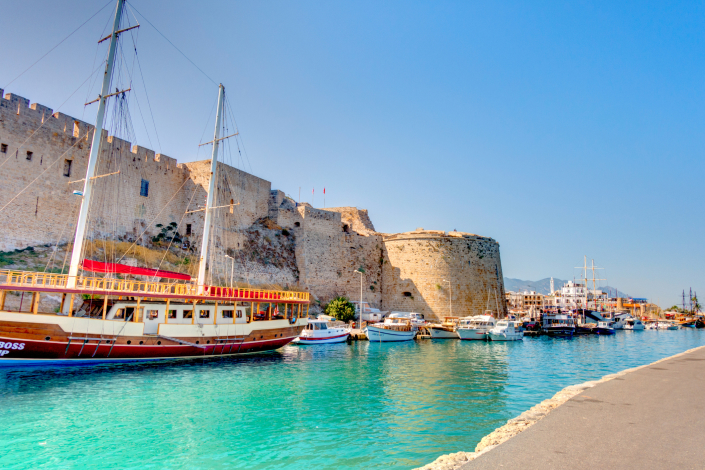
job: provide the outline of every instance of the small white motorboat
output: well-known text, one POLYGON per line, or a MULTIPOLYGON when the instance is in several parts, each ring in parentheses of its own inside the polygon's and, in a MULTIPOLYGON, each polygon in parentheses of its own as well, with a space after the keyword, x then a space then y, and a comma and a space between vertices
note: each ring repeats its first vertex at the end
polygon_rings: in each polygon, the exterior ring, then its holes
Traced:
POLYGON ((293 340, 293 343, 304 345, 326 344, 346 342, 351 332, 350 328, 340 325, 336 325, 326 319, 310 319, 307 326, 303 329, 299 337, 293 340))
POLYGON ((461 319, 459 326, 457 328, 457 334, 461 340, 488 340, 487 335, 490 329, 494 328, 496 324, 494 317, 490 315, 479 315, 477 316, 461 319))
POLYGON ((644 330, 645 328, 643 323, 639 319, 635 318, 630 318, 632 319, 627 319, 624 325, 623 329, 626 330, 644 330))
POLYGON ((524 332, 521 328, 521 322, 515 321, 501 320, 497 322, 495 327, 489 330, 488 334, 490 341, 514 341, 523 340, 524 332))
POLYGON ((458 335, 456 329, 460 319, 457 317, 444 317, 443 323, 439 324, 431 324, 427 326, 429 332, 432 339, 458 339, 458 335))
POLYGON ((370 342, 396 342, 413 340, 418 331, 418 327, 411 323, 410 319, 406 318, 386 318, 383 323, 376 323, 368 326, 363 330, 370 342))

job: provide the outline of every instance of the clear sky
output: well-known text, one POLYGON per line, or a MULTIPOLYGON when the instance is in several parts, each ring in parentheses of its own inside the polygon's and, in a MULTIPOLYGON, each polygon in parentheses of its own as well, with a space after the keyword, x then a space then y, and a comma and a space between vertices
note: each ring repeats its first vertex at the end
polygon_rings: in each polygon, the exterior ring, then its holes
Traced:
MULTIPOLYGON (((244 168, 297 199, 300 186, 302 199, 323 207, 322 188, 326 186, 326 206, 355 206, 367 209, 377 230, 387 233, 419 228, 466 231, 492 237, 500 243, 504 276, 533 280, 551 276, 572 280, 585 255, 595 259, 608 283, 632 295, 647 297, 665 306, 679 301, 681 291, 692 287, 705 297, 704 201, 703 194, 705 127, 705 5, 695 2, 605 1, 601 2, 355 1, 177 1, 131 0, 141 24, 137 44, 146 86, 135 84, 136 96, 148 94, 159 136, 145 131, 140 117, 133 112, 138 143, 184 161, 207 158, 197 147, 206 126, 210 134, 217 87, 172 47, 137 12, 141 13, 210 77, 226 85, 247 153, 244 168)), ((85 81, 107 49, 95 43, 111 18, 114 2, 19 79, 9 82, 104 5, 104 1, 5 1, 0 2, 1 30, 0 87, 55 109, 85 81)), ((87 97, 98 93, 83 86, 60 111, 92 123, 96 108, 82 109, 87 97)))

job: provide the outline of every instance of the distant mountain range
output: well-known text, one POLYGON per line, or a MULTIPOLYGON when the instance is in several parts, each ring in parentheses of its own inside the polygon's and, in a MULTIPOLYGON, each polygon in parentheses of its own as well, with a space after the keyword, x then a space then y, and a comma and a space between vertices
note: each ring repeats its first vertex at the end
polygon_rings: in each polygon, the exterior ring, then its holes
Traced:
MULTIPOLYGON (((533 291, 546 295, 550 293, 550 278, 547 278, 536 281, 529 281, 504 277, 504 281, 505 291, 512 291, 516 292, 533 291)), ((611 286, 598 286, 598 289, 608 293, 610 297, 614 297, 616 290, 619 297, 628 298, 628 295, 611 286)), ((568 281, 556 278, 554 278, 554 289, 558 290, 568 281)))

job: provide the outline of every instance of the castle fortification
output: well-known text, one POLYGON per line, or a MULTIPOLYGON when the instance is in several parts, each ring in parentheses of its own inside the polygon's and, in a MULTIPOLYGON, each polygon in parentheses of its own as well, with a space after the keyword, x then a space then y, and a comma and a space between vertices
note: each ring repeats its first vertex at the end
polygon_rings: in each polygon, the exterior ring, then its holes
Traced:
MULTIPOLYGON (((486 309, 505 311, 499 245, 493 239, 465 233, 420 230, 399 234, 378 234, 366 210, 349 207, 319 209, 295 202, 265 180, 219 162, 217 205, 234 205, 232 213, 227 209, 217 212, 211 263, 225 262, 225 254, 232 255, 235 278, 246 282, 294 284, 308 289, 321 304, 340 294, 357 301, 362 286, 364 300, 384 310, 416 311, 440 318, 450 314, 451 290, 453 315, 463 316, 479 314, 486 309), (274 242, 265 232, 294 241, 293 255, 284 249, 292 244, 274 242), (272 225, 267 229, 261 228, 262 221, 268 219, 272 225), (365 275, 354 272, 363 266, 365 275)), ((94 126, 13 94, 0 98, 0 252, 31 246, 65 244, 73 239, 80 198, 73 191, 82 189, 94 126)), ((90 210, 89 235, 148 244, 162 227, 174 222, 183 238, 193 245, 199 244, 203 228, 203 212, 210 161, 179 163, 174 159, 104 133, 97 175, 93 202, 90 210)))

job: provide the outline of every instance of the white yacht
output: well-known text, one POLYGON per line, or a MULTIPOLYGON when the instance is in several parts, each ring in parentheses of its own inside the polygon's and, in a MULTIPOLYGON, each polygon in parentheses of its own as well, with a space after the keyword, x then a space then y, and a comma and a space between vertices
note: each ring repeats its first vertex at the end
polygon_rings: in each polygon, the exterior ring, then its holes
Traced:
POLYGON ((627 319, 623 327, 624 330, 644 330, 645 328, 644 324, 639 319, 635 318, 629 318, 631 319, 627 319))
POLYGON ((515 341, 523 339, 524 333, 521 327, 521 322, 515 321, 501 320, 497 322, 495 327, 489 330, 488 334, 490 341, 515 341))
POLYGON ((319 319, 313 320, 308 320, 308 324, 302 331, 299 337, 293 340, 293 343, 304 345, 339 343, 347 341, 351 332, 350 328, 343 325, 344 324, 337 325, 327 319, 319 319))
POLYGON ((633 318, 629 313, 623 312, 621 313, 615 313, 613 318, 612 327, 616 330, 620 330, 624 329, 627 321, 633 319, 633 318))
POLYGON ((408 318, 386 318, 383 323, 378 323, 367 326, 364 331, 370 342, 396 342, 413 340, 419 328, 411 322, 408 318))
POLYGON ((494 317, 490 315, 479 315, 462 319, 457 329, 457 334, 461 340, 488 340, 487 334, 496 324, 494 317))

